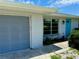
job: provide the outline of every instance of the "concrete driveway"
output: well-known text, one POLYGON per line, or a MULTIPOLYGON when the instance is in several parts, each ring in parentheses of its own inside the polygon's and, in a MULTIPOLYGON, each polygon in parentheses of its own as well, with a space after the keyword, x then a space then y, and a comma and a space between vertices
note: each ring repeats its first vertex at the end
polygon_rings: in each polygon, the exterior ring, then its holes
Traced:
POLYGON ((64 42, 62 42, 54 44, 47 46, 42 47, 44 48, 34 49, 30 49, 18 51, 8 53, 0 55, 0 59, 50 59, 50 55, 48 54, 53 53, 56 51, 67 48, 68 46, 67 42, 68 43, 67 41, 64 42))

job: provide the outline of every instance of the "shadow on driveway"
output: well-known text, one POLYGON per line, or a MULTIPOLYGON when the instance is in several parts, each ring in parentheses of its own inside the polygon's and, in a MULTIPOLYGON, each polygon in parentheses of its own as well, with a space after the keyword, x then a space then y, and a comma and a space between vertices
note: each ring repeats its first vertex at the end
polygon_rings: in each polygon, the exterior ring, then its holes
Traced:
POLYGON ((53 44, 54 45, 45 46, 41 48, 37 49, 30 49, 17 51, 8 53, 1 55, 0 54, 0 59, 28 59, 42 55, 50 53, 52 53, 61 49, 64 49, 58 46, 53 44))

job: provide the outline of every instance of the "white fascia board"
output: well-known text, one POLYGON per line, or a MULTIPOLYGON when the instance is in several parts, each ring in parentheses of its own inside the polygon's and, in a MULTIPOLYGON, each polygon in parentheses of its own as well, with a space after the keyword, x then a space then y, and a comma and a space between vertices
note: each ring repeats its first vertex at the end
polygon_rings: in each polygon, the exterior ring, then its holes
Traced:
POLYGON ((70 14, 58 13, 53 13, 49 15, 54 16, 63 17, 70 18, 79 18, 79 16, 72 15, 70 14))

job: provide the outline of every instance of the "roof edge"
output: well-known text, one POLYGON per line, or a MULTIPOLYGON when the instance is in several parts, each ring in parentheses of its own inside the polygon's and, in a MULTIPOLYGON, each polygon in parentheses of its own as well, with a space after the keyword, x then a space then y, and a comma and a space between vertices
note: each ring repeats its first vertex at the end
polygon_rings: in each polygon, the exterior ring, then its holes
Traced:
POLYGON ((28 4, 23 3, 11 2, 3 2, 1 3, 0 1, 0 8, 1 6, 4 7, 2 6, 9 7, 15 7, 20 8, 24 8, 27 10, 28 9, 32 9, 34 10, 37 9, 35 10, 46 11, 50 13, 53 12, 58 12, 58 9, 56 8, 50 8, 39 6, 28 4), (26 7, 27 7, 28 8, 26 8, 26 7))

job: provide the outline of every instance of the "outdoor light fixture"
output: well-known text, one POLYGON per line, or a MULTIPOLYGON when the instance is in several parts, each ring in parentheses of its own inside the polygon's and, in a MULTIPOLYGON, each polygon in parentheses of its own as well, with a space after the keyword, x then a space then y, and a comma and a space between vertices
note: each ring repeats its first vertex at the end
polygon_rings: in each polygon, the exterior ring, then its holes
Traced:
POLYGON ((63 19, 62 23, 64 24, 65 22, 63 19))

